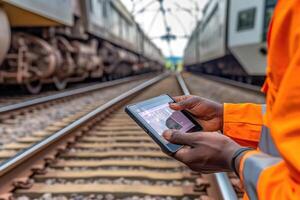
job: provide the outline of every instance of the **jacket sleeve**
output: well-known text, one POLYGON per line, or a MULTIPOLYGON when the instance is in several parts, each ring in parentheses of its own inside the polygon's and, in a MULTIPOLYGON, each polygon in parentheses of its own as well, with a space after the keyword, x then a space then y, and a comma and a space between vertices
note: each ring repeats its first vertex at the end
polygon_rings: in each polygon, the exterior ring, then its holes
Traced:
POLYGON ((244 104, 234 104, 224 103, 224 109, 223 130, 224 134, 230 137, 243 146, 248 146, 256 148, 259 140, 263 122, 263 115, 265 106, 260 104, 242 103, 244 104))

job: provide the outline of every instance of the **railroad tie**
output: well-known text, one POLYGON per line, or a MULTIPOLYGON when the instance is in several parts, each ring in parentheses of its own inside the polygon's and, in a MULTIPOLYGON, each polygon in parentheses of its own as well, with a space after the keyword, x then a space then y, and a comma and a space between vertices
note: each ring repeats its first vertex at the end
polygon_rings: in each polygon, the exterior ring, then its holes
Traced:
POLYGON ((94 136, 103 137, 107 137, 124 136, 130 136, 128 137, 135 136, 145 136, 145 133, 140 131, 122 131, 118 132, 112 131, 111 132, 105 131, 91 131, 90 130, 89 135, 94 136))
POLYGON ((149 136, 145 135, 140 135, 142 136, 121 136, 109 137, 105 137, 87 136, 83 137, 80 141, 87 142, 148 142, 152 143, 153 141, 149 136))
POLYGON ((61 157, 66 158, 95 158, 93 159, 102 158, 107 158, 126 157, 135 157, 140 156, 138 157, 166 158, 171 159, 166 155, 159 151, 153 151, 155 152, 149 151, 143 151, 145 152, 137 151, 128 151, 114 150, 110 150, 112 151, 104 152, 84 151, 74 152, 70 152, 62 154, 61 157))
POLYGON ((1 160, 6 159, 8 159, 15 155, 16 155, 17 151, 11 150, 0 150, 0 158, 1 160))
POLYGON ((118 169, 120 170, 80 170, 64 171, 60 170, 50 171, 44 175, 36 175, 35 178, 36 180, 40 181, 40 180, 57 178, 68 179, 86 179, 109 178, 121 178, 119 177, 127 178, 131 178, 155 180, 162 180, 167 181, 178 180, 191 179, 196 178, 189 173, 175 172, 159 172, 151 170, 124 170, 118 169))
POLYGON ((3 149, 6 150, 11 150, 18 151, 29 147, 34 144, 32 143, 11 143, 3 145, 3 149))
POLYGON ((94 142, 95 143, 89 142, 79 142, 75 144, 75 147, 82 148, 98 149, 110 147, 113 148, 121 147, 120 148, 134 147, 132 148, 141 147, 146 147, 159 149, 158 145, 154 143, 136 142, 138 143, 132 142, 121 142, 123 143, 117 142, 104 143, 100 143, 94 142))
POLYGON ((156 161, 144 159, 136 160, 122 160, 116 159, 118 160, 59 160, 51 165, 52 168, 63 167, 83 167, 87 168, 104 167, 118 166, 119 167, 131 167, 129 166, 138 167, 152 168, 165 169, 173 169, 183 167, 184 165, 176 161, 170 160, 172 161, 156 161))
POLYGON ((136 126, 129 126, 125 124, 121 125, 123 126, 118 125, 120 126, 107 126, 99 127, 99 129, 97 130, 104 131, 108 130, 111 131, 120 131, 118 130, 125 131, 141 131, 142 129, 140 127, 136 126))
POLYGON ((150 185, 138 184, 134 185, 116 184, 58 184, 50 185, 46 184, 36 183, 33 187, 28 190, 24 189, 18 190, 17 189, 16 194, 20 195, 39 196, 46 193, 68 195, 76 193, 85 194, 113 193, 115 195, 123 196, 141 194, 139 195, 168 196, 177 197, 190 196, 197 197, 206 193, 200 192, 195 192, 192 186, 164 186, 150 185))

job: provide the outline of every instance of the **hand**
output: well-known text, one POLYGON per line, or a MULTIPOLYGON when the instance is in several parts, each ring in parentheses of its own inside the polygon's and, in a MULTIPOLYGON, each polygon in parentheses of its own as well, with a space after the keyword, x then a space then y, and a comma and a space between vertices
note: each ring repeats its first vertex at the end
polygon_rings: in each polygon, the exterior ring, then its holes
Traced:
POLYGON ((190 95, 186 95, 188 96, 183 96, 173 97, 176 102, 177 103, 174 103, 170 104, 170 108, 174 110, 186 110, 192 114, 196 117, 196 119, 201 126, 202 126, 204 131, 216 131, 221 130, 222 132, 223 126, 223 104, 222 104, 199 97, 190 95))
POLYGON ((175 144, 186 145, 175 153, 174 158, 182 162, 192 169, 192 170, 204 173, 209 173, 225 171, 231 171, 231 161, 234 154, 241 146, 232 140, 228 137, 217 132, 205 132, 183 133, 179 131, 175 130, 168 130, 163 133, 164 138, 170 142, 175 144))

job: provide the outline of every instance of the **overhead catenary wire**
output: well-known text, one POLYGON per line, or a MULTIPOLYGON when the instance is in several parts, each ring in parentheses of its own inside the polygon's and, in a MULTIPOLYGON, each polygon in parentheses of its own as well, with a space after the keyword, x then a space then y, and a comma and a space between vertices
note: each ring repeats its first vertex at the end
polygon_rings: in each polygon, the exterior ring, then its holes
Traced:
POLYGON ((147 8, 148 8, 156 2, 156 0, 153 0, 151 1, 144 6, 135 13, 132 14, 134 15, 145 12, 147 8))
POLYGON ((164 7, 164 3, 163 5, 164 0, 158 0, 160 6, 160 10, 162 14, 163 18, 163 20, 165 27, 166 32, 166 36, 165 38, 168 45, 169 50, 170 54, 170 56, 173 56, 173 54, 170 42, 171 42, 171 38, 170 37, 171 33, 171 29, 167 21, 166 16, 166 11, 164 7))
POLYGON ((190 35, 190 28, 197 24, 199 15, 199 3, 195 0, 191 0, 191 2, 187 4, 182 5, 175 0, 143 0, 139 1, 135 0, 130 1, 135 4, 132 7, 132 13, 134 17, 141 16, 145 13, 152 13, 149 18, 147 18, 148 23, 141 22, 143 26, 142 26, 150 36, 148 37, 152 40, 161 40, 167 43, 166 49, 169 55, 173 57, 173 51, 172 47, 173 41, 180 39, 181 40, 186 40, 190 35), (160 30, 158 35, 153 36, 153 29, 159 21, 162 22, 162 28, 163 32, 160 30), (181 18, 178 16, 179 12, 184 14, 190 19, 190 23, 183 22, 181 18), (174 31, 172 28, 173 21, 180 26, 182 33, 178 33, 178 31, 174 31), (144 27, 146 23, 148 27, 144 27), (171 18, 174 19, 171 22, 171 18))
POLYGON ((159 14, 159 10, 156 10, 156 12, 154 16, 151 21, 149 29, 147 33, 150 33, 157 18, 159 14))
MULTIPOLYGON (((179 17, 175 14, 171 12, 171 9, 169 12, 179 24, 184 32, 184 35, 188 36, 188 33, 183 23, 179 17)), ((177 40, 177 35, 176 38, 177 40)))

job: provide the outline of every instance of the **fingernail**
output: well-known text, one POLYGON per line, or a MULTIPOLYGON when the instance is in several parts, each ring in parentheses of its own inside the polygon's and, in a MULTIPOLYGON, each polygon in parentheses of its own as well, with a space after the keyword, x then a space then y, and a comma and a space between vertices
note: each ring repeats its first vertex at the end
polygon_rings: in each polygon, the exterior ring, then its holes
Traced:
POLYGON ((167 140, 170 140, 172 133, 170 130, 168 130, 163 133, 163 137, 167 140))
POLYGON ((176 103, 170 103, 169 106, 173 107, 179 105, 176 103))

